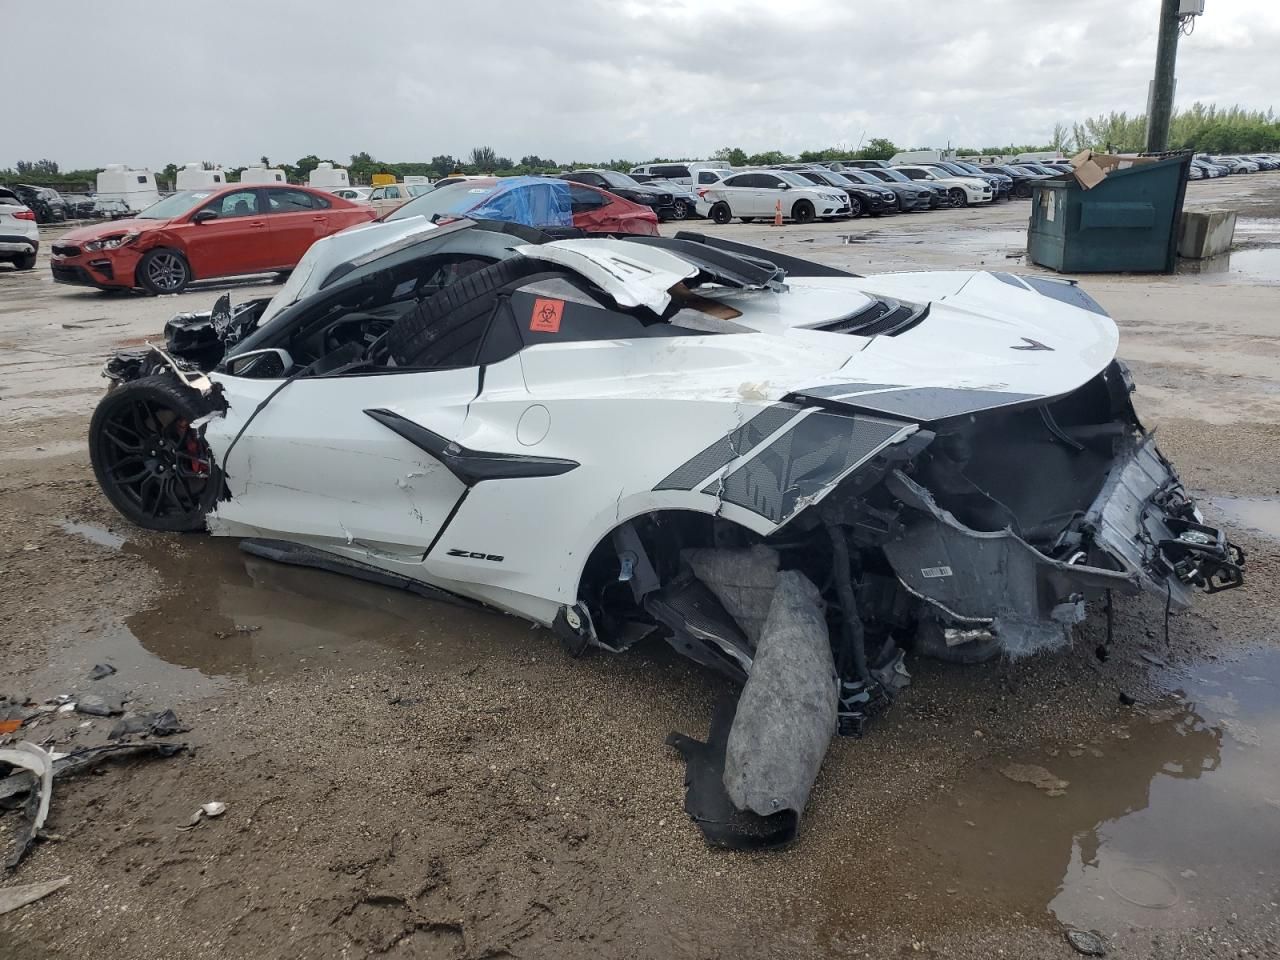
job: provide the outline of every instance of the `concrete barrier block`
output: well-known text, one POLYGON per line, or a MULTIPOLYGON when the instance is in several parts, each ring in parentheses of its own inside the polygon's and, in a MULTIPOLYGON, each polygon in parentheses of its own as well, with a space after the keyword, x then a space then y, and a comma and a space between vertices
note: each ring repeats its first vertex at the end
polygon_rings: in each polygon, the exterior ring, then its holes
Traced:
POLYGON ((1232 245, 1237 217, 1236 211, 1226 210, 1211 210, 1207 211, 1184 211, 1181 218, 1178 242, 1178 253, 1180 257, 1191 259, 1205 259, 1226 253, 1232 245))

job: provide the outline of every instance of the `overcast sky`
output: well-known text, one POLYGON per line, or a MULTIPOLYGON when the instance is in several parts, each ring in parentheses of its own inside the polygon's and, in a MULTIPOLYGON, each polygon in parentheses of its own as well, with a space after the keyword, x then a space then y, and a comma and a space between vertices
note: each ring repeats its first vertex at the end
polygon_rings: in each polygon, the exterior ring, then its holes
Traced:
MULTIPOLYGON (((252 3, 235 0, 201 4, 114 1, 110 3, 23 3, 6 11, 3 56, 7 106, 0 121, 0 167, 47 156, 68 169, 122 162, 155 168, 198 159, 239 166, 265 154, 290 163, 309 152, 342 161, 362 149, 385 161, 422 160, 486 145, 513 159, 530 152, 562 162, 664 156, 704 157, 720 146, 797 151, 885 136, 901 146, 1045 142, 1054 126, 1110 110, 1143 111, 1153 64, 1158 0, 878 0, 504 0, 252 3)), ((1180 46, 1178 99, 1269 108, 1280 89, 1280 0, 1206 0, 1207 12, 1180 46)))

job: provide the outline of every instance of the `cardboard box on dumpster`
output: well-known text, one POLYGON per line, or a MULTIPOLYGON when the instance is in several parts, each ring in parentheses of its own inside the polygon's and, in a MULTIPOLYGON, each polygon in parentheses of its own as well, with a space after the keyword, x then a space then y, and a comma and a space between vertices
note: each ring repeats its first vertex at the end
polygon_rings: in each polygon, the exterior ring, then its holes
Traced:
POLYGON ((1134 155, 1115 155, 1098 153, 1085 149, 1072 158, 1070 162, 1074 170, 1074 176, 1081 187, 1087 190, 1097 186, 1110 173, 1139 165, 1157 162, 1158 157, 1145 157, 1134 155))

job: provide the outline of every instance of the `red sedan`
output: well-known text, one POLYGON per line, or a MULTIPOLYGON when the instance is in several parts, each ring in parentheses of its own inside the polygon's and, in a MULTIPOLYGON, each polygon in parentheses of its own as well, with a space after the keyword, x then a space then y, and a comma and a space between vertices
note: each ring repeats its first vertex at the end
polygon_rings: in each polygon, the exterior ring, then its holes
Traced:
POLYGON ((219 189, 183 191, 161 200, 133 218, 70 231, 52 245, 51 271, 56 282, 110 289, 142 288, 154 294, 179 294, 191 281, 292 270, 314 241, 376 217, 374 210, 317 189, 283 185, 230 185, 219 189))

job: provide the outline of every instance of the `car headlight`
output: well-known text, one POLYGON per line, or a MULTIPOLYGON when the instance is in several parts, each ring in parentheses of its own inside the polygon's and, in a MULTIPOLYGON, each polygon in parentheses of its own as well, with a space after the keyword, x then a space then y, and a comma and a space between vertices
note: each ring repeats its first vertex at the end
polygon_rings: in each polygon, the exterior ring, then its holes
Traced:
POLYGON ((98 240, 89 241, 84 244, 84 250, 92 252, 117 249, 132 243, 138 238, 139 234, 135 232, 129 232, 123 234, 105 237, 98 240))
POLYGON ((894 200, 896 196, 893 192, 887 191, 881 194, 882 199, 890 202, 894 200))

